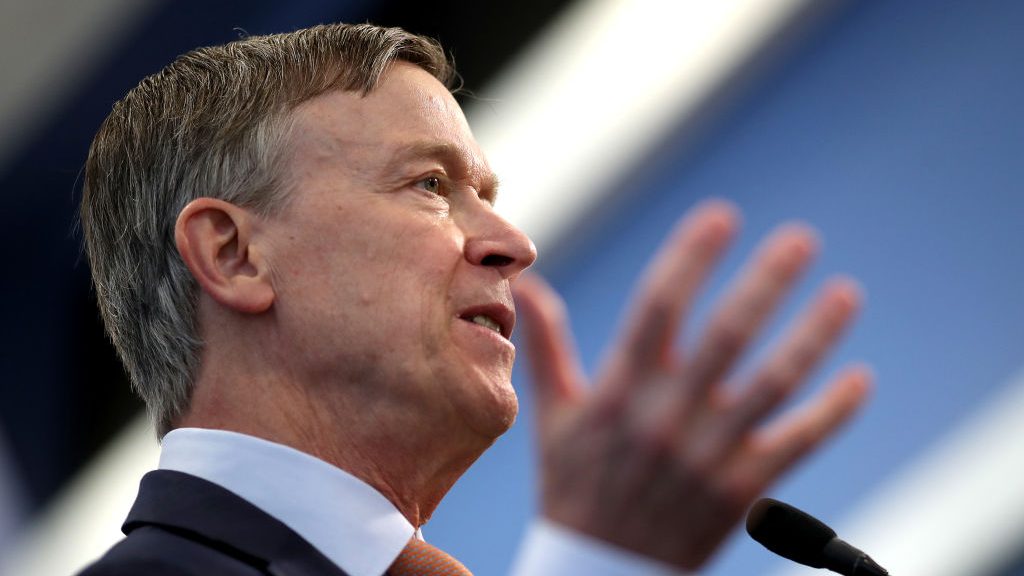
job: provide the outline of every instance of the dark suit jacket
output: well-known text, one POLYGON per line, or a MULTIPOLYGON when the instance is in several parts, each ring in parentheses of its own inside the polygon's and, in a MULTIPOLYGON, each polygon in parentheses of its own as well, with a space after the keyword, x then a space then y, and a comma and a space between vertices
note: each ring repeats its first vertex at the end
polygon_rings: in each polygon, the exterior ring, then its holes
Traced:
POLYGON ((79 576, 253 576, 262 575, 285 576, 346 576, 344 572, 315 549, 305 540, 282 523, 228 490, 194 476, 174 471, 158 470, 146 474, 142 479, 138 496, 122 528, 127 536, 79 576))

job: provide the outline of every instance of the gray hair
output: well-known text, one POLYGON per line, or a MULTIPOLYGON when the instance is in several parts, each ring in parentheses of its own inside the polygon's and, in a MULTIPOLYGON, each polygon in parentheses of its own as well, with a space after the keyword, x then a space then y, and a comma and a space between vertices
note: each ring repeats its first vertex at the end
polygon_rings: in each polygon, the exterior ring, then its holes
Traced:
POLYGON ((93 280, 105 326, 129 374, 134 388, 145 402, 161 438, 189 406, 202 345, 197 322, 198 286, 177 251, 173 233, 177 215, 191 200, 213 196, 268 216, 281 208, 289 188, 282 180, 290 112, 303 102, 331 90, 359 91, 365 95, 374 89, 391 62, 404 61, 420 66, 450 88, 456 74, 437 42, 394 28, 361 25, 331 24, 278 35, 248 37, 225 45, 195 49, 144 80, 113 107, 91 145, 85 171, 81 218, 93 280))

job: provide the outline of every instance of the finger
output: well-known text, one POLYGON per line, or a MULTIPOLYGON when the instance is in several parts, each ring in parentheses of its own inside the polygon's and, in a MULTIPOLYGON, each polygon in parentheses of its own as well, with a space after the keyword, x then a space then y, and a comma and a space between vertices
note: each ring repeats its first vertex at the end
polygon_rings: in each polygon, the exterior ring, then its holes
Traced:
POLYGON ((749 388, 743 392, 726 414, 718 420, 721 426, 720 444, 731 446, 736 444, 794 392, 832 348, 855 315, 860 303, 860 291, 856 283, 850 279, 842 278, 829 282, 789 332, 779 347, 755 375, 749 388))
POLYGON ((513 292, 517 306, 524 320, 523 337, 528 358, 538 427, 543 438, 561 408, 573 403, 582 396, 584 376, 571 335, 563 301, 538 275, 528 274, 520 277, 513 285, 513 292))
POLYGON ((764 323, 782 298, 811 260, 816 249, 817 241, 812 230, 803 225, 792 224, 779 229, 766 240, 713 314, 711 320, 699 341, 685 372, 684 389, 692 396, 701 396, 722 378, 764 323))
POLYGON ((661 366, 673 349, 677 329, 694 296, 715 262, 719 259, 737 228, 738 216, 733 206, 723 201, 713 200, 701 204, 681 220, 647 269, 628 313, 621 346, 614 351, 611 364, 619 377, 609 380, 626 384, 638 379, 629 376, 639 375, 654 367, 661 366))
POLYGON ((791 416, 782 420, 763 432, 759 450, 763 455, 760 468, 767 483, 778 477, 826 440, 835 434, 857 411, 864 403, 870 390, 872 377, 869 367, 860 365, 844 370, 818 398, 791 416))

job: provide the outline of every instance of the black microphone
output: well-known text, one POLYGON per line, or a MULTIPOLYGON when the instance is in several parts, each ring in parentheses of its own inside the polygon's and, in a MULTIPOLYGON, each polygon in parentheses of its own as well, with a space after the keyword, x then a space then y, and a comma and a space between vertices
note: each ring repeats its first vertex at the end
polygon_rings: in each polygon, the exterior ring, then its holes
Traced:
POLYGON ((814 517, 788 504, 765 497, 754 504, 747 516, 746 528, 751 537, 771 551, 790 560, 815 568, 825 568, 846 576, 888 576, 888 572, 866 554, 837 537, 836 532, 814 517))

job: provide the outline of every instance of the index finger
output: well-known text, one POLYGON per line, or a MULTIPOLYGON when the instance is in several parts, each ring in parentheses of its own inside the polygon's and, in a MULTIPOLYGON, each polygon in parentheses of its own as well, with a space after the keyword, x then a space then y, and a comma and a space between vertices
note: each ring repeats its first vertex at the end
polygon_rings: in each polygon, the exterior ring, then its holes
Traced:
POLYGON ((738 213, 731 204, 720 200, 711 200, 700 204, 682 219, 649 265, 639 285, 628 313, 620 346, 612 352, 612 372, 616 373, 611 382, 626 385, 653 369, 664 365, 670 358, 679 326, 695 295, 733 236, 738 225, 738 213))

